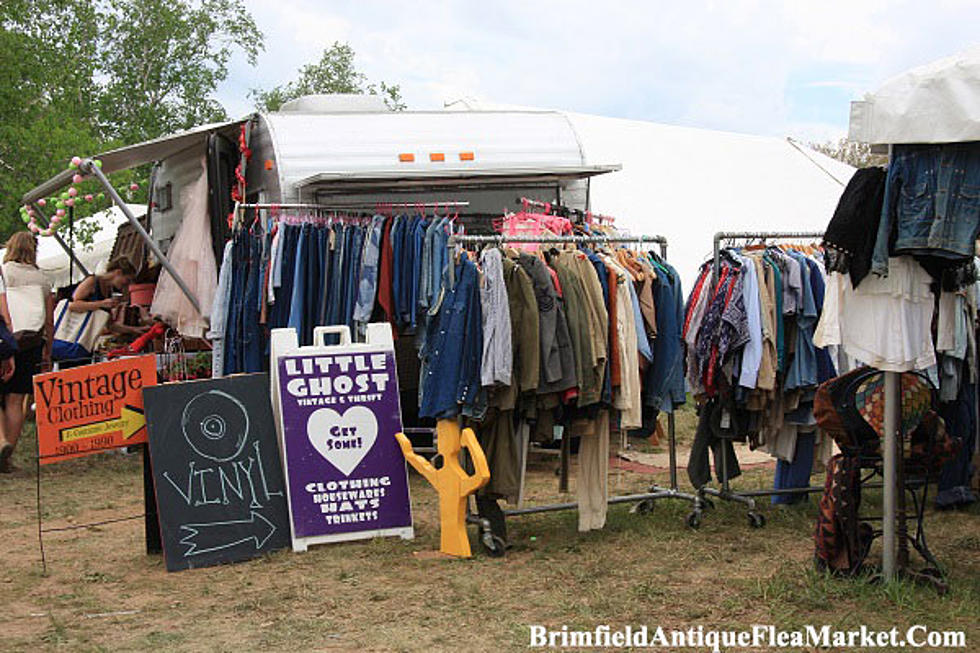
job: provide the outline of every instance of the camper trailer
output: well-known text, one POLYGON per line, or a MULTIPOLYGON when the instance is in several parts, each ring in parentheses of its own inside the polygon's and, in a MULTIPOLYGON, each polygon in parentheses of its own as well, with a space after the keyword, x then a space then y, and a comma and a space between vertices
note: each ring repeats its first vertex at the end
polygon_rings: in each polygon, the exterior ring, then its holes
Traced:
MULTIPOLYGON (((97 155, 104 174, 151 163, 149 210, 143 225, 162 256, 166 256, 182 221, 182 192, 207 176, 212 241, 217 262, 230 235, 229 218, 236 209, 231 190, 245 177, 244 204, 306 204, 339 209, 355 206, 369 210, 382 204, 450 204, 469 233, 490 232, 493 220, 521 206, 520 197, 557 202, 583 211, 589 207, 589 178, 617 170, 620 166, 590 164, 569 117, 556 111, 389 111, 380 97, 352 95, 303 96, 284 105, 279 112, 254 114, 243 119, 209 125, 97 155)), ((407 424, 415 410, 414 394, 418 385, 418 357, 408 338, 397 347, 407 424)), ((24 202, 32 202, 65 186, 71 177, 68 170, 27 194, 24 202)))
MULTIPOLYGON (((246 203, 312 204, 337 207, 420 202, 469 202, 460 212, 463 220, 478 231, 480 219, 497 217, 518 206, 517 199, 522 196, 560 202, 578 209, 588 208, 589 177, 616 170, 618 166, 589 164, 571 123, 565 114, 548 111, 443 111, 391 112, 377 96, 306 96, 285 104, 278 113, 258 113, 246 119, 194 130, 193 135, 174 135, 172 141, 189 141, 177 151, 164 139, 153 142, 168 155, 155 157, 150 231, 165 251, 180 222, 179 190, 206 169, 211 187, 215 242, 224 241, 227 214, 233 209, 230 194, 236 166, 240 163, 240 139, 245 138, 252 153, 246 168, 246 203)), ((106 154, 109 159, 151 144, 142 144, 106 154)))

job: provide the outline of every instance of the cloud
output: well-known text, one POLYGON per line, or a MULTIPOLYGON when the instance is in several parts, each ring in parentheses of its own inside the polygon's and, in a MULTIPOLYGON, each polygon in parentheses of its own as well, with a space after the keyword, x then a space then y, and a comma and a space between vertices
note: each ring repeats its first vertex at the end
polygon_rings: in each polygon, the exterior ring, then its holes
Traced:
POLYGON ((409 108, 433 109, 452 99, 470 95, 490 102, 546 107, 686 125, 770 135, 845 133, 849 100, 907 68, 960 49, 973 42, 980 6, 959 0, 943 0, 939 4, 884 0, 848 1, 707 0, 679 3, 627 0, 616 2, 497 0, 491 3, 445 0, 398 3, 326 3, 313 0, 278 0, 274 3, 251 0, 246 3, 266 35, 266 51, 255 70, 237 58, 219 96, 226 106, 248 107, 244 99, 249 87, 277 85, 293 78, 301 65, 312 61, 335 40, 348 40, 357 54, 357 64, 371 79, 400 84, 409 108))

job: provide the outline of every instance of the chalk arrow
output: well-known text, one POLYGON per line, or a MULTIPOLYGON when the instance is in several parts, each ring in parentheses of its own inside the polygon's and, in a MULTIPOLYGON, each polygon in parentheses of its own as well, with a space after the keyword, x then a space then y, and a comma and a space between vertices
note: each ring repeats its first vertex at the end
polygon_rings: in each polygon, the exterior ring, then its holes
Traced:
POLYGON ((121 431, 123 439, 128 440, 137 434, 146 424, 145 416, 142 410, 124 404, 120 412, 120 417, 89 424, 61 429, 59 435, 62 442, 67 442, 79 439, 97 436, 116 431, 121 431))
POLYGON ((207 523, 184 524, 180 526, 180 531, 187 531, 179 543, 189 547, 185 553, 185 557, 227 549, 252 540, 256 550, 261 549, 277 529, 272 523, 258 512, 252 510, 249 519, 207 523), (244 536, 240 535, 242 526, 251 526, 251 533, 244 536), (204 543, 209 544, 205 548, 204 543))

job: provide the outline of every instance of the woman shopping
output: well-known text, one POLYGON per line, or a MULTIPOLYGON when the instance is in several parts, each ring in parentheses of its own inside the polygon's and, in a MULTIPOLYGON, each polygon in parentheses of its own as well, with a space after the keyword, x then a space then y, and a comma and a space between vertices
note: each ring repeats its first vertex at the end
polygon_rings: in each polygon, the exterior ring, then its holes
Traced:
POLYGON ((4 396, 3 432, 7 443, 0 455, 0 473, 11 472, 10 457, 20 436, 25 416, 25 397, 32 393, 33 375, 50 366, 53 329, 52 325, 53 303, 50 285, 36 264, 36 240, 29 231, 16 232, 8 241, 2 269, 6 293, 6 303, 10 327, 19 348, 14 358, 14 373, 3 386, 4 396))
POLYGON ((146 327, 132 327, 114 323, 111 313, 125 302, 123 296, 136 275, 136 270, 127 258, 118 257, 110 261, 104 274, 89 276, 78 285, 70 300, 62 300, 55 310, 55 335, 52 356, 63 368, 90 362, 95 345, 105 329, 117 334, 138 335, 145 331, 146 327))

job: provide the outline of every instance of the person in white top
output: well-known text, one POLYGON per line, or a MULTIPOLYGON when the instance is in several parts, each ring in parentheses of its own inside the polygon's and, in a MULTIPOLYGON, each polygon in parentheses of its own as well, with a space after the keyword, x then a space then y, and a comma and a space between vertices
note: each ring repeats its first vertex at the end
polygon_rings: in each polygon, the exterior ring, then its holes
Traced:
POLYGON ((36 239, 30 232, 22 231, 14 234, 7 242, 3 266, 8 325, 18 344, 14 373, 3 385, 4 400, 3 431, 7 444, 0 453, 0 474, 12 471, 10 457, 22 431, 25 417, 25 397, 33 392, 33 375, 50 367, 53 329, 53 300, 50 284, 36 265, 36 239))

